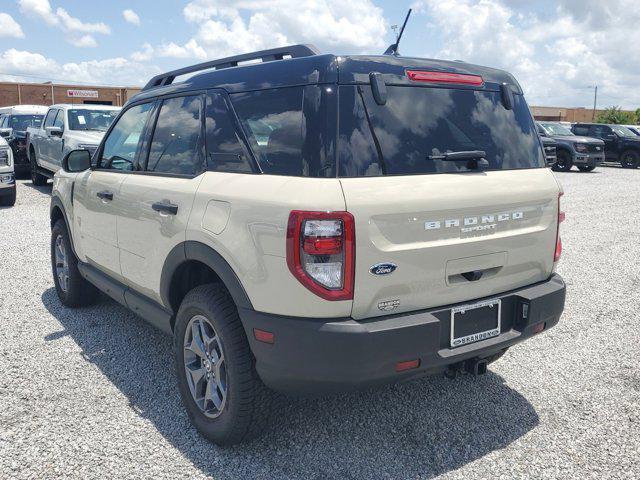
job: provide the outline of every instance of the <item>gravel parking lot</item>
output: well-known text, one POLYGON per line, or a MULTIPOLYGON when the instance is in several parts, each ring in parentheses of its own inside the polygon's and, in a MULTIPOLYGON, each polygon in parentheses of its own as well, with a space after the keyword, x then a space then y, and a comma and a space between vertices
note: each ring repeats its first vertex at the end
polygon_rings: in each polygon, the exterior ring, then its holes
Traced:
POLYGON ((0 478, 243 478, 364 479, 467 478, 640 478, 640 335, 638 310, 640 306, 640 171, 601 167, 592 173, 571 172, 558 175, 565 188, 564 206, 568 216, 563 226, 564 253, 559 271, 568 283, 567 307, 558 327, 510 351, 481 378, 462 377, 454 381, 436 377, 373 391, 312 400, 280 399, 278 416, 263 438, 248 445, 222 449, 202 440, 190 424, 180 404, 174 379, 171 340, 105 297, 94 307, 72 311, 63 308, 57 299, 50 272, 48 211, 50 188, 34 188, 29 181, 19 181, 17 206, 0 210, 1 279, 0 320, 0 478))

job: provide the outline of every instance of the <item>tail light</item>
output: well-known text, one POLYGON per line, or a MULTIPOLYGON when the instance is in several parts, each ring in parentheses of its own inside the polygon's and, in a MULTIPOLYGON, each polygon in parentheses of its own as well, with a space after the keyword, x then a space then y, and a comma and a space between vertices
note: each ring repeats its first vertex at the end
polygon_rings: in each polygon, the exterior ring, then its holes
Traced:
POLYGON ((408 70, 406 73, 409 79, 413 81, 433 83, 460 84, 462 85, 483 86, 483 78, 477 75, 463 74, 445 72, 429 71, 408 70))
POLYGON ((348 300, 353 298, 355 252, 355 229, 353 216, 347 212, 322 212, 292 211, 289 217, 287 233, 287 263, 291 272, 304 286, 315 294, 327 300, 348 300))
POLYGON ((556 246, 554 256, 554 263, 557 263, 560 259, 562 252, 562 243, 560 235, 560 225, 565 219, 565 213, 561 207, 561 197, 565 194, 561 191, 558 195, 558 220, 557 225, 556 246))

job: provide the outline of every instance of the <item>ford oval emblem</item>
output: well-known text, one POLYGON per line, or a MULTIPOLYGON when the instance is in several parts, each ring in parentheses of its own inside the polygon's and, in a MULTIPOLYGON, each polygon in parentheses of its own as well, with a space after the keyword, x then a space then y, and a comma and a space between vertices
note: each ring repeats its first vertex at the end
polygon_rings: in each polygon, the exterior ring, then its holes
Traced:
POLYGON ((397 269, 397 265, 390 263, 380 263, 373 265, 370 269, 370 273, 374 275, 387 275, 392 273, 397 269))

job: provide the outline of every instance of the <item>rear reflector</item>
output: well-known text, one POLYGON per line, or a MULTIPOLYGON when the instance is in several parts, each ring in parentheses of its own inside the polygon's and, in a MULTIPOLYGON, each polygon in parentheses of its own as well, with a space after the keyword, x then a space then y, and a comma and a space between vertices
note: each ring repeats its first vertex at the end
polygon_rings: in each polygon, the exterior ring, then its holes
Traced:
POLYGON ((255 339, 261 342, 270 344, 274 344, 275 340, 275 335, 271 332, 266 331, 259 329, 255 328, 253 329, 254 337, 255 339))
POLYGON ((541 332, 545 329, 546 323, 544 322, 543 322, 536 324, 533 328, 533 334, 537 334, 541 332))
POLYGON ((562 252, 562 243, 560 235, 560 225, 565 219, 565 213, 562 209, 561 204, 561 197, 565 194, 561 191, 558 195, 558 212, 557 225, 556 246, 554 254, 554 264, 560 260, 562 252))
POLYGON ((444 72, 422 71, 408 70, 406 73, 409 79, 413 81, 435 83, 459 84, 464 85, 480 86, 484 84, 482 76, 444 72))
POLYGON ((419 359, 415 359, 413 360, 397 362, 396 365, 396 372, 401 372, 413 369, 418 368, 420 364, 420 360, 419 359))

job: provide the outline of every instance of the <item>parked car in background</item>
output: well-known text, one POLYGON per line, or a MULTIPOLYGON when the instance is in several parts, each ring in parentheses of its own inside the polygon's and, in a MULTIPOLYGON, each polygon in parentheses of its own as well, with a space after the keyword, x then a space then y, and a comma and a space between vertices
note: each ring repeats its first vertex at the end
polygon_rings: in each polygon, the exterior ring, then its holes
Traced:
POLYGON ((578 123, 573 125, 572 132, 578 135, 585 135, 603 140, 605 145, 605 160, 613 162, 618 162, 625 168, 637 168, 640 164, 640 137, 626 127, 614 124, 604 124, 578 123))
POLYGON ((36 185, 44 185, 61 166, 62 159, 67 152, 78 149, 86 149, 92 154, 97 148, 102 138, 122 107, 117 107, 98 105, 72 104, 60 104, 49 107, 43 122, 39 127, 31 127, 27 129, 27 143, 32 181, 36 185))
POLYGON ((0 135, 6 139, 13 152, 15 170, 16 176, 30 172, 29 159, 26 146, 26 132, 28 127, 39 127, 48 109, 46 106, 34 105, 17 105, 13 106, 0 108, 0 135))
POLYGON ((599 139, 575 135, 568 126, 557 122, 537 122, 538 131, 543 139, 548 138, 556 141, 557 161, 553 168, 556 171, 569 171, 574 165, 581 171, 592 171, 605 160, 605 149, 604 142, 599 139))
POLYGON ((549 137, 544 136, 540 136, 543 145, 546 161, 548 166, 553 168, 557 161, 557 142, 553 139, 549 137))
POLYGON ((640 136, 640 125, 622 125, 627 128, 637 135, 640 136))
POLYGON ((16 189, 13 157, 13 153, 10 147, 4 138, 0 137, 0 206, 14 206, 16 199, 16 189))
POLYGON ((556 325, 565 304, 565 283, 555 271, 560 256, 561 186, 548 168, 530 111, 518 82, 508 72, 452 61, 397 57, 320 55, 312 46, 299 45, 217 60, 159 75, 127 103, 91 159, 84 149, 69 152, 54 180, 51 208, 51 268, 59 300, 68 308, 89 304, 101 290, 174 337, 177 383, 190 419, 205 437, 222 444, 237 443, 260 431, 269 412, 267 387, 288 392, 306 393, 361 388, 443 372, 481 374, 510 347, 556 325), (190 73, 195 75, 180 84, 172 80, 190 73))

